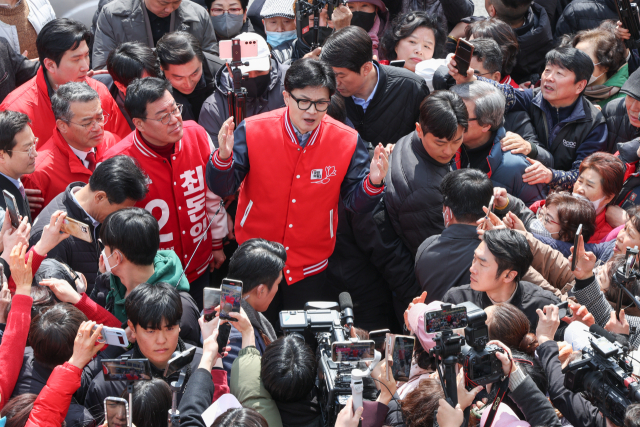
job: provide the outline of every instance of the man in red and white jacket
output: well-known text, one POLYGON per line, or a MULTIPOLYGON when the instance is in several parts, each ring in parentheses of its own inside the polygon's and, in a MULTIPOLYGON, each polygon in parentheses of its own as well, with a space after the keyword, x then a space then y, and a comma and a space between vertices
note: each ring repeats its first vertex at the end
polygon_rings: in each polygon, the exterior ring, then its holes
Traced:
POLYGON ((233 117, 225 122, 218 136, 219 149, 215 151, 207 168, 207 184, 212 191, 222 197, 232 194, 241 186, 235 223, 235 233, 238 244, 256 236, 283 244, 287 253, 287 259, 283 274, 285 285, 278 290, 281 296, 274 299, 267 312, 269 320, 276 326, 277 312, 281 309, 302 309, 307 301, 326 300, 336 296, 328 295, 324 271, 335 246, 338 216, 338 202, 341 197, 346 209, 359 213, 371 211, 383 195, 385 177, 388 169, 388 154, 380 143, 377 147, 369 168, 368 150, 356 131, 327 116, 326 111, 336 87, 335 74, 327 64, 311 59, 302 59, 295 62, 286 73, 284 99, 287 107, 245 119, 234 132, 233 117))
POLYGON ((149 211, 158 221, 160 228, 160 249, 174 249, 181 260, 190 284, 190 293, 202 310, 203 294, 202 289, 209 284, 210 271, 221 266, 225 259, 221 241, 227 234, 227 217, 220 198, 207 189, 205 178, 206 166, 214 146, 204 128, 192 121, 183 122, 181 116, 182 105, 176 103, 170 92, 172 86, 166 80, 149 77, 133 82, 127 89, 125 106, 136 128, 133 132, 105 154, 105 159, 122 154, 135 158, 149 178, 147 197, 135 205, 149 211), (210 221, 212 222, 209 232, 205 233, 210 221))

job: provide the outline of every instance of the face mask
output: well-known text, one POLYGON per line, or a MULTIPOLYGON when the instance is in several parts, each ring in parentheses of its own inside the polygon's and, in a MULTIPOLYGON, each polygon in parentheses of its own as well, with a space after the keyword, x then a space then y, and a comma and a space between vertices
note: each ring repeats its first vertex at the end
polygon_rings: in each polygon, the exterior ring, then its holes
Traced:
MULTIPOLYGON (((604 195, 603 197, 595 201, 588 201, 591 203, 595 210, 596 214, 599 214, 601 205, 605 198, 604 195)), ((580 197, 581 197, 585 199, 587 198, 583 196, 576 193, 572 193, 573 196, 580 197)))
POLYGON ((113 268, 116 268, 119 264, 119 263, 113 266, 110 265, 108 259, 115 254, 117 252, 113 252, 111 255, 111 256, 107 257, 104 248, 102 252, 102 257, 106 272, 111 273, 113 268))
POLYGON ((243 85, 247 90, 247 96, 250 98, 257 98, 264 94, 268 87, 270 82, 270 74, 266 74, 252 78, 249 78, 243 81, 243 85))
POLYGON ((279 32, 274 32, 266 31, 267 39, 267 43, 273 48, 274 48, 289 41, 293 40, 297 37, 295 29, 291 31, 279 32))
POLYGON ((236 15, 228 13, 224 13, 219 16, 211 16, 211 20, 215 31, 219 35, 228 39, 233 37, 239 34, 242 28, 244 15, 236 15))
MULTIPOLYGON (((592 75, 589 80, 587 86, 589 86, 593 83, 604 74, 604 72, 597 76, 594 76, 592 75)), ((600 62, 596 64, 594 64, 594 67, 600 64, 600 62)))
POLYGON ((370 13, 358 11, 352 13, 351 25, 356 26, 362 28, 366 31, 369 32, 373 26, 375 21, 376 16, 375 12, 370 13))
POLYGON ((552 233, 547 230, 544 226, 543 222, 542 221, 538 219, 531 222, 529 226, 530 228, 531 233, 538 234, 538 235, 550 238, 555 239, 554 235, 560 234, 557 232, 552 233))

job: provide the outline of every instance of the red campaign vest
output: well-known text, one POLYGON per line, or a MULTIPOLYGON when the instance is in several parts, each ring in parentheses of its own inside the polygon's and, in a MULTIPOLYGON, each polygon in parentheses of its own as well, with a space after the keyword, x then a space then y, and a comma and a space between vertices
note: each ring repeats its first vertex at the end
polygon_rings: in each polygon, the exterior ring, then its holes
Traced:
POLYGON ((246 136, 250 170, 245 178, 239 195, 235 229, 236 237, 239 244, 250 238, 258 237, 284 244, 287 254, 287 261, 284 271, 285 282, 290 285, 310 275, 320 272, 327 266, 329 257, 334 250, 338 218, 338 204, 341 186, 356 148, 358 133, 326 115, 310 137, 304 149, 299 146, 286 107, 246 119, 246 136))
MULTIPOLYGON (((206 216, 205 199, 207 188, 205 177, 206 166, 211 152, 208 135, 205 130, 194 121, 184 121, 183 126, 183 138, 177 143, 170 163, 149 149, 142 140, 138 130, 133 132, 105 154, 105 159, 122 154, 135 158, 149 178, 149 191, 145 199, 135 205, 149 211, 158 221, 160 229, 160 250, 172 249, 179 256, 184 267, 194 251, 208 224, 206 216)), ((207 232, 186 273, 189 282, 195 281, 207 268, 212 256, 212 242, 210 233, 207 232)))

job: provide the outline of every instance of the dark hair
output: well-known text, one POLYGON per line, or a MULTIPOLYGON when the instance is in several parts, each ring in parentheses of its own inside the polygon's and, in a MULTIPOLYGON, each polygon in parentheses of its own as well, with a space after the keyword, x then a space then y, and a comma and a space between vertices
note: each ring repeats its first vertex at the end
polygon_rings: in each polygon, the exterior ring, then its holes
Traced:
POLYGON ((434 92, 426 97, 420 106, 419 117, 419 123, 423 134, 432 133, 435 137, 450 140, 456 135, 459 126, 463 127, 465 131, 468 130, 468 114, 466 106, 460 96, 450 91, 444 90, 434 92))
POLYGON ((205 63, 205 57, 200 43, 192 34, 182 31, 167 33, 162 36, 158 41, 156 45, 156 53, 163 69, 167 69, 171 65, 182 65, 188 63, 196 56, 201 63, 205 63))
POLYGON ((640 427, 640 403, 633 403, 626 408, 624 423, 624 427, 640 427))
POLYGON ((332 34, 325 42, 322 48, 321 60, 332 67, 341 68, 345 68, 356 73, 360 74, 362 66, 366 63, 373 61, 373 53, 372 40, 366 31, 359 27, 350 25, 332 34))
POLYGON ((158 58, 150 47, 140 42, 135 41, 133 42, 126 42, 121 44, 109 53, 106 64, 107 69, 114 81, 119 83, 126 87, 134 80, 142 77, 144 71, 152 77, 162 77, 162 71, 160 67, 158 58))
POLYGON ((307 87, 326 87, 329 91, 329 96, 333 96, 336 90, 336 82, 335 75, 331 67, 322 61, 315 60, 311 58, 306 58, 295 61, 286 72, 284 83, 285 90, 290 93, 296 89, 303 89, 307 87))
POLYGON ((346 123, 347 117, 346 107, 345 102, 343 97, 335 93, 331 98, 331 102, 327 111, 327 115, 338 121, 342 123, 346 123))
POLYGON ((259 238, 252 238, 241 244, 230 259, 228 276, 243 282, 243 291, 245 294, 263 283, 270 290, 274 285, 285 265, 287 255, 283 245, 279 243, 259 238))
POLYGON ((545 57, 545 64, 555 65, 563 68, 575 74, 574 84, 584 80, 589 80, 593 73, 594 65, 590 57, 585 53, 572 47, 558 47, 548 52, 545 57))
POLYGON ((429 354, 429 351, 426 351, 419 340, 415 340, 414 350, 413 355, 413 362, 418 365, 421 369, 433 371, 437 370, 437 361, 436 357, 429 354))
POLYGON ((262 357, 261 376, 265 388, 276 402, 294 402, 305 398, 313 389, 317 375, 317 362, 314 353, 302 338, 292 335, 287 335, 276 340, 268 345, 262 357))
POLYGON ((139 266, 147 266, 152 265, 157 252, 160 246, 159 227, 157 221, 150 212, 144 209, 136 207, 132 207, 119 210, 110 214, 101 225, 100 236, 103 244, 111 249, 111 251, 118 250, 132 263, 139 266))
POLYGON ((99 164, 90 178, 88 184, 91 192, 104 191, 110 204, 120 204, 128 200, 140 201, 144 199, 148 193, 147 178, 144 173, 133 158, 125 155, 119 155, 108 159, 99 164))
POLYGON ((17 143, 15 139, 16 134, 22 131, 31 121, 27 115, 23 113, 14 111, 2 111, 0 114, 0 150, 7 152, 11 158, 12 152, 17 143))
MULTIPOLYGON (((131 414, 133 424, 137 427, 167 427, 168 423, 167 413, 172 405, 172 395, 170 387, 163 379, 154 378, 149 381, 136 381, 133 390, 131 414)), ((129 395, 125 389, 122 397, 128 401, 129 395)))
POLYGON ((582 224, 582 234, 586 243, 596 231, 596 214, 595 210, 591 204, 586 198, 579 196, 575 196, 567 192, 557 192, 549 195, 546 200, 545 204, 547 207, 555 205, 558 213, 557 221, 560 227, 558 240, 569 242, 573 242, 575 235, 580 224, 582 224))
POLYGON ((496 11, 496 16, 510 25, 518 24, 520 20, 523 19, 532 3, 532 0, 491 0, 491 3, 494 7, 496 11))
POLYGON ((577 33, 574 37, 571 44, 575 48, 579 43, 584 42, 588 43, 593 46, 595 55, 599 64, 607 69, 606 75, 607 79, 614 75, 626 62, 626 57, 625 52, 618 49, 618 40, 614 33, 597 28, 596 29, 584 30, 577 33))
POLYGON ((636 231, 640 232, 640 205, 635 205, 628 209, 627 208, 627 213, 630 221, 632 225, 636 230, 636 231))
POLYGON ((619 194, 622 189, 624 183, 625 167, 620 158, 612 154, 604 152, 596 152, 585 158, 580 165, 579 172, 580 174, 589 169, 594 170, 601 178, 601 185, 605 196, 615 196, 619 194))
POLYGON ((73 114, 71 111, 71 103, 77 102, 84 103, 97 100, 100 102, 99 94, 85 82, 76 82, 72 81, 65 84, 61 85, 51 98, 51 108, 54 114, 55 120, 62 120, 68 122, 73 118, 73 114))
POLYGON ((499 303, 494 305, 487 322, 489 337, 490 340, 499 340, 513 350, 518 350, 533 356, 538 345, 536 335, 530 332, 530 323, 527 317, 520 309, 509 303, 499 303))
POLYGON ((167 326, 174 326, 179 324, 182 316, 183 310, 181 298, 179 293, 175 287, 165 282, 160 282, 155 284, 143 283, 132 290, 125 300, 125 310, 127 317, 132 323, 134 327, 138 325, 145 329, 153 329, 157 330, 161 329, 163 320, 165 320, 167 326))
MULTIPOLYGON (((249 0, 239 0, 239 1, 244 12, 246 12, 248 6, 249 0)), ((208 15, 210 11, 213 3, 216 1, 214 0, 205 0, 207 10, 208 15)))
POLYGON ((499 45, 495 40, 488 38, 475 38, 469 42, 474 46, 473 56, 480 62, 481 62, 486 71, 490 73, 494 73, 497 71, 501 71, 502 67, 502 52, 499 45))
POLYGON ((412 427, 429 426, 433 425, 434 417, 435 412, 439 405, 439 399, 444 399, 444 394, 442 386, 438 380, 431 378, 420 380, 419 385, 402 399, 401 411, 405 427, 412 427))
POLYGON ((465 37, 468 41, 471 37, 475 38, 490 38, 497 42, 502 52, 502 61, 501 74, 502 78, 510 75, 517 62, 517 56, 519 48, 517 37, 512 27, 503 21, 497 18, 491 18, 474 22, 466 27, 465 32, 465 37))
POLYGON ((385 32, 380 42, 379 47, 383 56, 390 60, 397 60, 397 54, 395 50, 399 42, 408 37, 419 28, 427 28, 432 30, 434 34, 435 42, 433 58, 439 58, 443 57, 447 34, 445 27, 438 20, 435 15, 420 11, 411 11, 396 17, 392 22, 385 32))
POLYGON ((78 21, 67 18, 59 18, 51 21, 44 25, 38 34, 36 40, 36 45, 40 63, 44 65, 44 59, 48 58, 54 61, 58 67, 62 58, 67 51, 72 51, 78 48, 83 40, 89 45, 91 38, 91 34, 85 25, 78 21))
POLYGON ((79 328, 82 322, 88 319, 79 309, 68 303, 58 303, 51 307, 34 318, 31 323, 29 331, 29 337, 28 341, 33 350, 35 360, 46 367, 53 368, 56 366, 64 364, 73 354, 74 341, 79 328))
MULTIPOLYGON (((0 418, 5 417, 7 418, 5 427, 25 427, 33 407, 33 405, 38 396, 37 394, 29 393, 24 393, 16 396, 10 399, 2 409, 0 412, 0 418)), ((6 399, 3 395, 3 400, 6 399)))
POLYGON ((268 422, 262 415, 253 409, 249 408, 230 408, 216 418, 211 427, 268 427, 268 422))
POLYGON ((443 205, 450 208, 457 221, 468 223, 474 223, 480 218, 485 216, 482 206, 488 206, 490 200, 493 195, 493 184, 486 174, 478 170, 465 168, 449 172, 443 179, 440 186, 440 190, 443 196, 443 205))
POLYGON ((514 280, 514 283, 518 283, 529 268, 533 259, 533 255, 526 239, 523 235, 514 230, 504 229, 496 229, 486 231, 483 238, 484 242, 489 250, 495 258, 498 265, 496 277, 506 270, 515 271, 517 275, 514 280))
MULTIPOLYGON (((63 280, 70 284, 74 290, 76 286, 75 280, 77 277, 74 270, 66 264, 53 258, 46 258, 41 264, 34 276, 32 287, 40 283, 42 280, 52 278, 63 280)), ((49 289, 46 286, 45 289, 49 289)))
POLYGON ((146 119, 147 109, 147 105, 154 102, 163 97, 166 91, 172 94, 172 87, 170 81, 155 77, 147 77, 140 79, 135 79, 128 85, 125 101, 125 107, 131 118, 135 118, 146 119))

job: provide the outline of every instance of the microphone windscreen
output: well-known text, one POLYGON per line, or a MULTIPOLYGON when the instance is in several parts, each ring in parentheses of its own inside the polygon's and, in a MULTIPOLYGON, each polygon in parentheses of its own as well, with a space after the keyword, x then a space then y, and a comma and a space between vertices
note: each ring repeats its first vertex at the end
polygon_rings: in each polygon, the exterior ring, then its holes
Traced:
POLYGON ((628 346, 628 339, 624 335, 618 334, 608 331, 599 325, 595 324, 588 328, 590 332, 597 334, 605 338, 612 343, 618 343, 624 346, 628 346))
POLYGON ((339 301, 340 309, 341 311, 347 308, 353 309, 353 305, 352 300, 349 293, 347 292, 342 292, 339 296, 339 301))

